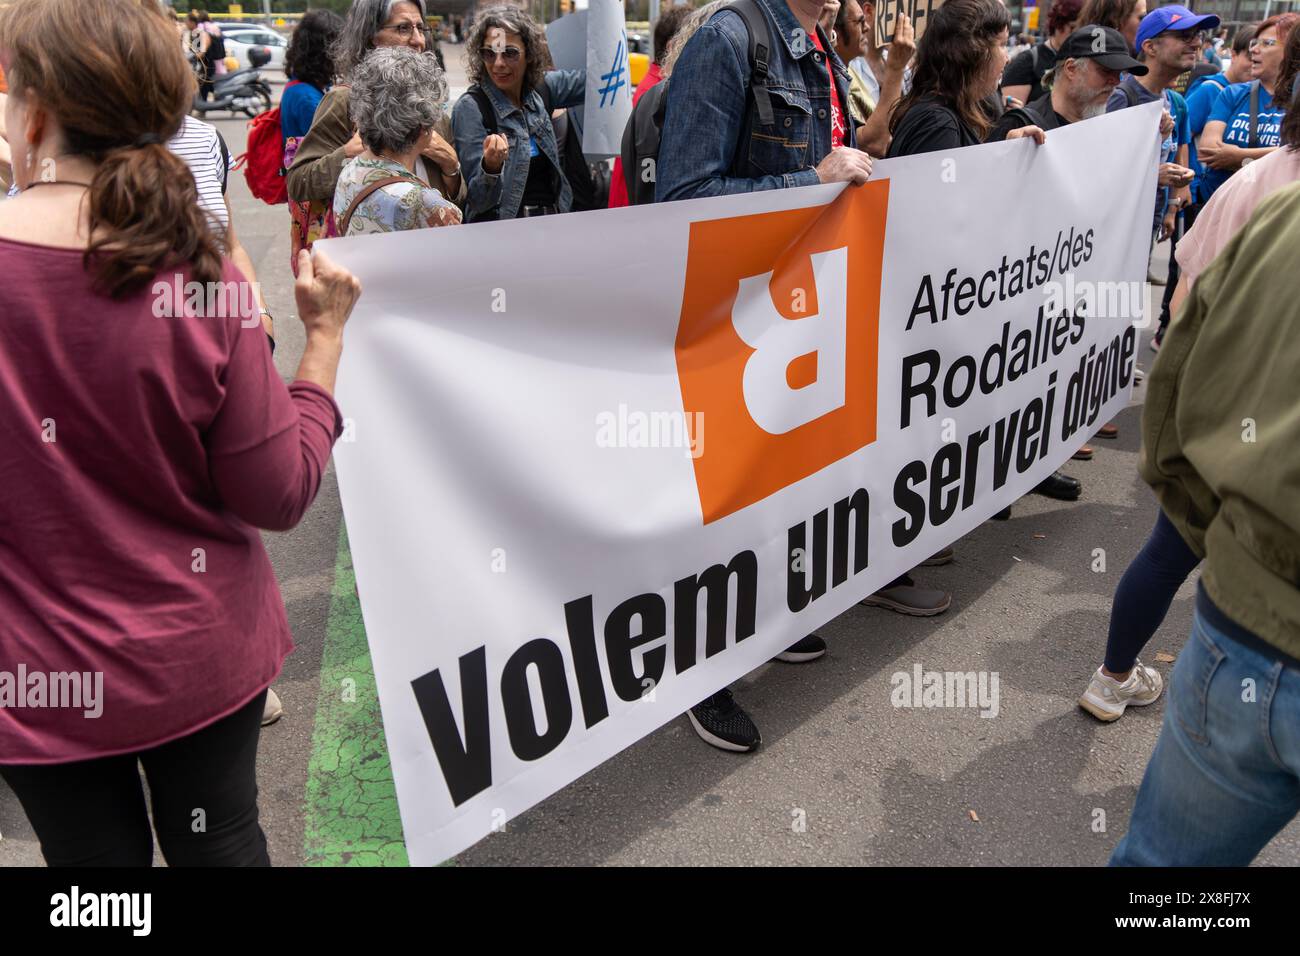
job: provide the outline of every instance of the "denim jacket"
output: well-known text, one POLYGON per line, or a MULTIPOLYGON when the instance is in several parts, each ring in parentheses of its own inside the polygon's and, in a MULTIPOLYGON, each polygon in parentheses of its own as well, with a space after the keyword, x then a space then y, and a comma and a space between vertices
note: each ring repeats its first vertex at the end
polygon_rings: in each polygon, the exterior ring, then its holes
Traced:
POLYGON ((850 75, 819 26, 818 37, 827 54, 819 53, 783 0, 756 0, 769 21, 770 43, 768 86, 776 126, 763 127, 749 92, 750 76, 747 29, 739 13, 726 7, 718 12, 687 42, 671 75, 657 167, 656 201, 665 201, 815 184, 819 182, 814 168, 831 150, 830 84, 825 60, 829 56, 847 129, 843 144, 854 146, 852 122, 848 117, 850 75))
MULTIPOLYGON (((539 93, 534 88, 523 96, 523 109, 515 105, 490 80, 478 86, 486 91, 496 116, 499 133, 507 138, 510 147, 500 174, 488 174, 482 167, 483 143, 487 134, 477 102, 467 93, 459 98, 451 114, 456 149, 468 187, 468 196, 465 207, 466 221, 471 222, 498 207, 499 219, 512 219, 518 215, 530 167, 530 134, 554 167, 559 187, 557 208, 566 213, 572 204, 572 190, 564 174, 553 128, 539 93)), ((550 71, 544 75, 553 108, 582 107, 585 98, 586 70, 550 71)))

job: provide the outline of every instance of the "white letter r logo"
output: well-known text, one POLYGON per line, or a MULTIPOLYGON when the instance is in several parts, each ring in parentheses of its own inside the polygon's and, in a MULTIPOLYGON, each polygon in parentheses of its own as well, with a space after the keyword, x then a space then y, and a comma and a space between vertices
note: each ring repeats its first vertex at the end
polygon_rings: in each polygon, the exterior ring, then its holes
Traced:
POLYGON ((732 316, 733 325, 741 339, 754 351, 746 363, 742 383, 744 402, 755 423, 769 434, 786 434, 845 405, 846 353, 847 246, 810 255, 819 311, 798 319, 786 319, 775 308, 770 291, 772 272, 741 278, 732 316), (817 373, 815 381, 798 388, 790 388, 786 372, 794 359, 815 353, 817 373))

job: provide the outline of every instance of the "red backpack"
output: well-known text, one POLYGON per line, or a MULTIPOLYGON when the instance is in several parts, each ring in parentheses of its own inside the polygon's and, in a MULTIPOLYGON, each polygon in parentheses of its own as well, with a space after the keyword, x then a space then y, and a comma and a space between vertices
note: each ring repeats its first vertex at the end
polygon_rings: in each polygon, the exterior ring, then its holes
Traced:
MULTIPOLYGON (((248 124, 247 151, 237 159, 233 168, 239 169, 242 164, 247 185, 254 196, 268 204, 282 204, 288 201, 284 166, 284 142, 280 120, 280 108, 277 106, 251 119, 248 124)), ((291 81, 284 89, 294 86, 298 81, 291 81)))

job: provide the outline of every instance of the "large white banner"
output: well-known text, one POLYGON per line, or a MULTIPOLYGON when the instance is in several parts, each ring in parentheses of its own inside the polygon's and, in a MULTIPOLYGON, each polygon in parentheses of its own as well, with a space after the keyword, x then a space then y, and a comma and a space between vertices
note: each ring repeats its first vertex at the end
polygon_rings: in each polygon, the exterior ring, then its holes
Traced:
POLYGON ((323 248, 362 278, 364 293, 349 324, 337 395, 349 427, 334 453, 410 858, 419 865, 444 860, 798 640, 1028 492, 1125 405, 1131 389, 1153 205, 1159 107, 1129 109, 1052 132, 1044 148, 1022 140, 879 163, 865 187, 829 186, 331 241, 323 248))

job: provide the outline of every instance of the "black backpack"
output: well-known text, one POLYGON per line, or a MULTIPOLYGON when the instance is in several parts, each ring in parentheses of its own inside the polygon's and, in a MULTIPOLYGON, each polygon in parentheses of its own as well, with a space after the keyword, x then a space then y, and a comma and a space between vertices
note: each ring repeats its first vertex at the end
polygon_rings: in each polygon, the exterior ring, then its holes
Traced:
POLYGON ((227 54, 224 42, 224 38, 219 34, 210 34, 210 41, 208 55, 211 62, 215 63, 226 58, 227 54))
POLYGON ((564 174, 570 184, 573 194, 571 211, 584 211, 607 207, 609 197, 610 175, 609 167, 605 162, 589 163, 583 151, 580 136, 567 110, 558 117, 552 116, 552 123, 560 150, 564 174))
MULTIPOLYGON (((555 133, 563 173, 571 188, 573 195, 571 211, 584 211, 604 207, 608 204, 609 188, 609 169, 604 163, 592 164, 586 160, 576 128, 569 120, 567 112, 558 119, 551 115, 553 106, 549 89, 544 81, 536 88, 555 133)), ((478 107, 483 125, 489 134, 499 134, 499 126, 495 112, 486 92, 480 86, 473 86, 467 91, 478 107)), ((494 209, 475 217, 475 221, 494 220, 499 219, 499 210, 494 209)))
MULTIPOLYGON (((659 146, 666 111, 669 80, 665 79, 645 93, 630 117, 624 133, 620 151, 623 172, 630 203, 635 205, 654 202, 654 178, 647 183, 641 169, 648 159, 657 170, 659 146)), ((776 124, 767 84, 769 68, 770 34, 767 22, 756 0, 735 0, 727 6, 739 14, 746 27, 749 41, 750 93, 758 110, 760 123, 769 126, 776 124)))
POLYGON ((644 94, 634 108, 624 132, 620 153, 622 171, 630 205, 650 204, 654 202, 658 155, 667 102, 667 96, 670 79, 663 79, 644 94))

